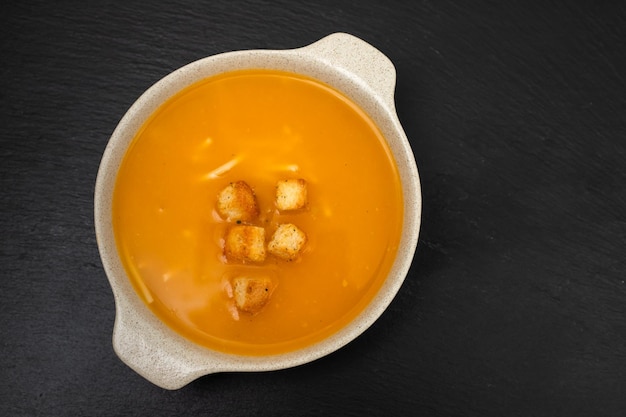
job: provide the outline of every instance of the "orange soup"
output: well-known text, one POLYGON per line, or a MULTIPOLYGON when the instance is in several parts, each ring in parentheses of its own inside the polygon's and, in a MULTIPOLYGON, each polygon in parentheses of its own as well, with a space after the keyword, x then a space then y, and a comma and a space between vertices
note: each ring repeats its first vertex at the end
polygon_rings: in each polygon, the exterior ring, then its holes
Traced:
POLYGON ((403 209, 402 194, 397 168, 383 136, 369 117, 344 95, 323 83, 296 74, 267 70, 247 70, 227 73, 198 82, 169 99, 144 124, 129 147, 117 176, 113 204, 113 222, 118 251, 134 288, 155 315, 179 334, 205 347, 231 353, 247 355, 279 354, 308 346, 336 332, 357 316, 380 288, 394 260, 401 234, 403 209), (261 262, 230 261, 224 253, 225 234, 230 224, 215 210, 219 191, 236 181, 244 181, 253 189, 260 213, 250 224, 267 229, 266 241, 281 223, 295 224, 306 236, 306 242, 297 259, 286 261, 270 254, 261 262), (256 314, 236 310, 229 281, 241 275, 270 277, 276 284, 267 304, 256 314), (308 199, 306 207, 293 211, 279 211, 274 201, 277 181, 296 178, 306 180, 308 199))

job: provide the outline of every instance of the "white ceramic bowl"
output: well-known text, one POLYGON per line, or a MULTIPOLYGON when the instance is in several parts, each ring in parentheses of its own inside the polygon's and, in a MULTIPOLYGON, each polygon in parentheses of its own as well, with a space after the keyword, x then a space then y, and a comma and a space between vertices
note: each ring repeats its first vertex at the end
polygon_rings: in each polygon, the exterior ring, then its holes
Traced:
POLYGON ((386 309, 402 285, 411 264, 418 240, 421 211, 421 193, 418 172, 412 151, 397 116, 394 103, 395 69, 390 60, 378 50, 356 37, 342 33, 335 33, 305 47, 288 50, 254 50, 230 52, 204 58, 182 67, 162 79, 146 91, 126 113, 113 133, 103 155, 95 186, 95 226, 98 245, 104 268, 112 289, 116 306, 116 317, 113 332, 113 347, 120 359, 146 379, 163 388, 176 389, 203 375, 226 371, 270 371, 300 365, 317 359, 337 350, 356 338, 370 326, 386 309), (245 356, 225 354, 195 344, 180 336, 164 324, 152 313, 135 292, 123 267, 116 247, 112 224, 112 195, 119 166, 131 141, 144 122, 162 103, 182 89, 202 79, 221 73, 246 68, 276 69, 306 75, 327 83, 344 93, 368 113, 381 130, 395 158, 400 175, 404 200, 403 232, 395 261, 387 278, 379 292, 359 316, 337 333, 318 343, 294 352, 268 356, 245 356))

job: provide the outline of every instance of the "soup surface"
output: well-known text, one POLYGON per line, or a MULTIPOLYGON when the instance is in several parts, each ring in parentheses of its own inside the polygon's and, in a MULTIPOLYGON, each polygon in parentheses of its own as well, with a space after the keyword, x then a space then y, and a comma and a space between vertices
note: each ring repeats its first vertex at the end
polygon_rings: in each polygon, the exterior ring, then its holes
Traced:
POLYGON ((113 221, 118 251, 135 289, 156 316, 180 334, 201 345, 221 351, 247 355, 276 354, 298 349, 319 341, 340 329, 359 314, 380 288, 394 260, 402 227, 402 193, 396 165, 381 133, 368 116, 341 93, 320 82, 295 74, 266 70, 247 70, 227 73, 198 82, 167 101, 147 121, 130 145, 117 176, 113 204, 113 221), (272 231, 281 223, 293 223, 306 234, 306 243, 298 258, 290 262, 268 255, 263 262, 235 262, 224 257, 224 238, 230 224, 215 211, 218 192, 235 181, 245 181, 255 192, 260 214, 250 223, 272 231), (256 315, 236 310, 229 282, 241 275, 270 277, 277 284, 267 304, 256 315), (303 210, 279 211, 274 202, 277 181, 295 178, 306 180, 309 201, 303 210))

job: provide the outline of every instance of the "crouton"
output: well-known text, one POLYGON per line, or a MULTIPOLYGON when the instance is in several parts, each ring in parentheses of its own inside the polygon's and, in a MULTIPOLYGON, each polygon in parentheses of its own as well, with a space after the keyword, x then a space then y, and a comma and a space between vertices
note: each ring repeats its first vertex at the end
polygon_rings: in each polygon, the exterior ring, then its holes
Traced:
POLYGON ((232 279, 233 293, 235 304, 239 310, 254 314, 259 312, 268 302, 275 287, 273 280, 267 277, 250 277, 243 276, 232 279))
POLYGON ((266 255, 265 244, 265 229, 261 227, 246 225, 237 225, 229 228, 226 233, 224 249, 224 253, 227 259, 242 262, 260 262, 264 261, 266 255))
POLYGON ((277 208, 282 211, 303 209, 307 203, 307 182, 303 179, 287 179, 276 182, 276 192, 275 203, 277 208))
POLYGON ((268 252, 284 260, 291 261, 296 259, 305 245, 307 238, 305 233, 293 224, 287 223, 278 226, 271 239, 268 245, 268 252))
POLYGON ((256 218, 259 214, 259 209, 254 191, 244 180, 231 183, 218 193, 217 204, 217 210, 221 217, 228 221, 237 222, 247 222, 256 218))

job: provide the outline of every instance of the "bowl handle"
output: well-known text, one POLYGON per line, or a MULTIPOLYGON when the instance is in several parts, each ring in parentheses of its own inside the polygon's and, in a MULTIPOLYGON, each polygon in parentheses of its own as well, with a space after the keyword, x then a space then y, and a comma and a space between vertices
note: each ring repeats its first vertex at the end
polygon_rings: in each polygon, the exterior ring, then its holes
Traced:
POLYGON ((129 315, 117 311, 113 332, 113 347, 115 352, 122 361, 136 372, 152 383, 164 389, 173 390, 181 388, 201 376, 218 371, 218 366, 214 366, 208 361, 196 352, 197 348, 188 343, 182 342, 164 342, 172 339, 162 333, 167 330, 152 320, 134 319, 129 315))
POLYGON ((395 112, 394 94, 396 81, 396 70, 390 59, 375 47, 355 36, 345 33, 334 33, 298 50, 301 52, 308 53, 313 57, 321 60, 349 75, 351 79, 377 96, 390 110, 395 112))

